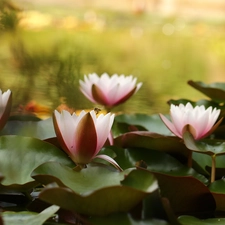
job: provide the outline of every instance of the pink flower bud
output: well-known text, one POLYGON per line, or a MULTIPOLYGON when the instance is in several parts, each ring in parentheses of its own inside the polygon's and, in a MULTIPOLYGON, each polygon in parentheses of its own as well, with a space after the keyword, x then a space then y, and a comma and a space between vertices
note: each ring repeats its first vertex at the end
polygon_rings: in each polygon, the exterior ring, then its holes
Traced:
MULTIPOLYGON (((71 115, 68 111, 63 110, 61 113, 55 110, 53 116, 53 121, 56 134, 60 144, 62 148, 71 158, 77 165, 84 165, 89 163, 93 158, 98 157, 97 155, 105 143, 110 133, 111 129, 114 119, 114 114, 112 115, 109 113, 105 115, 101 114, 98 117, 93 109, 91 112, 80 111, 82 112, 77 116, 75 112, 71 115)), ((107 156, 101 155, 100 157, 107 160, 118 168, 119 168, 118 164, 114 160, 107 156)))

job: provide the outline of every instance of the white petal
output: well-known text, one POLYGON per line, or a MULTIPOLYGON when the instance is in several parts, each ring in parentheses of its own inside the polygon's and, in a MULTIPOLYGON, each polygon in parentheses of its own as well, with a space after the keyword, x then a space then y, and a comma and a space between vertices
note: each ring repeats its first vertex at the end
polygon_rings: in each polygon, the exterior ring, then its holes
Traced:
POLYGON ((124 171, 123 170, 116 161, 112 158, 106 155, 98 155, 93 158, 98 158, 103 159, 107 161, 115 167, 120 171, 124 171))

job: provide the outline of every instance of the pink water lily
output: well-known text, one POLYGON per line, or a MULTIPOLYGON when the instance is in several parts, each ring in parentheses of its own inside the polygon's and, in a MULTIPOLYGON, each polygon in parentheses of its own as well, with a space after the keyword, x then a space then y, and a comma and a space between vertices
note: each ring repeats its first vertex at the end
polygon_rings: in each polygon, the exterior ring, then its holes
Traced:
POLYGON ((222 119, 215 124, 217 120, 220 113, 220 110, 210 107, 206 109, 204 105, 200 106, 193 107, 190 102, 185 105, 181 104, 178 106, 172 104, 170 110, 171 121, 161 114, 160 115, 160 116, 162 120, 169 129, 177 136, 183 139, 183 135, 186 130, 187 130, 192 134, 195 140, 198 140, 203 138, 211 134, 218 126, 222 119))
POLYGON ((93 73, 86 76, 85 74, 84 79, 84 81, 80 80, 80 90, 91 102, 103 105, 107 107, 111 107, 115 106, 124 102, 128 99, 139 90, 142 85, 142 83, 140 83, 136 84, 137 78, 135 78, 131 75, 129 76, 119 75, 115 74, 110 77, 106 72, 99 77, 97 74, 93 73))
POLYGON ((94 110, 87 112, 83 111, 78 115, 75 113, 71 114, 67 111, 64 110, 60 113, 55 110, 53 116, 53 121, 56 134, 60 144, 62 148, 71 158, 76 164, 82 167, 87 164, 91 162, 95 158, 100 158, 105 160, 113 164, 116 168, 121 169, 117 163, 113 159, 106 155, 97 155, 105 143, 110 133, 111 129, 114 119, 114 115, 109 113, 105 115, 101 114, 97 116, 94 110))
POLYGON ((12 92, 10 90, 6 90, 8 91, 2 93, 2 90, 0 90, 0 129, 2 129, 5 125, 9 116, 10 116, 11 107, 12 105, 12 92))

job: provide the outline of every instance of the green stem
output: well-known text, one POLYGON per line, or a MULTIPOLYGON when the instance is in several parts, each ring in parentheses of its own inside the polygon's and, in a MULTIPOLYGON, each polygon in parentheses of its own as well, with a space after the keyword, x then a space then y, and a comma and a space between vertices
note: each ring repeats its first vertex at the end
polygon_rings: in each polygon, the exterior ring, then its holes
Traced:
POLYGON ((212 155, 212 159, 211 172, 211 182, 212 184, 215 180, 216 165, 216 155, 214 155, 216 154, 212 155))
POLYGON ((190 149, 188 152, 188 160, 187 164, 190 169, 192 166, 192 152, 190 149))

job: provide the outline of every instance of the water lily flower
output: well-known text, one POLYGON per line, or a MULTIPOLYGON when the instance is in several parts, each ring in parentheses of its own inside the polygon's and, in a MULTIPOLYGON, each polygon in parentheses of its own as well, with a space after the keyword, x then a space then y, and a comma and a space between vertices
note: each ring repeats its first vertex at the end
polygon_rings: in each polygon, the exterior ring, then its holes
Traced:
POLYGON ((200 106, 193 107, 190 102, 185 105, 181 104, 178 106, 172 104, 170 110, 171 121, 161 114, 160 115, 160 116, 162 120, 168 128, 169 129, 177 136, 181 138, 183 138, 183 136, 184 132, 188 130, 193 136, 195 140, 198 140, 203 138, 211 134, 218 126, 222 120, 222 119, 215 124, 216 120, 217 120, 220 113, 220 110, 210 107, 206 109, 204 105, 200 106))
POLYGON ((89 112, 81 111, 79 115, 75 113, 71 114, 68 111, 64 110, 60 113, 55 110, 53 114, 53 121, 56 134, 60 144, 62 148, 71 158, 78 166, 83 167, 87 164, 91 162, 95 158, 100 158, 105 160, 109 162, 113 165, 120 170, 122 170, 116 162, 110 157, 106 155, 97 155, 105 143, 110 133, 111 129, 114 119, 114 115, 109 113, 105 115, 101 114, 97 116, 95 111, 93 110, 89 112))
POLYGON ((10 114, 12 103, 12 92, 9 90, 5 91, 7 92, 2 93, 2 90, 0 90, 0 129, 2 129, 5 125, 10 114))
POLYGON ((128 99, 139 90, 142 85, 142 83, 140 83, 136 84, 137 78, 135 78, 131 75, 129 76, 119 75, 115 74, 110 77, 106 72, 99 77, 96 73, 92 73, 87 76, 85 74, 84 79, 84 81, 80 80, 80 89, 81 91, 91 102, 103 105, 109 108, 115 106, 124 102, 128 99))

